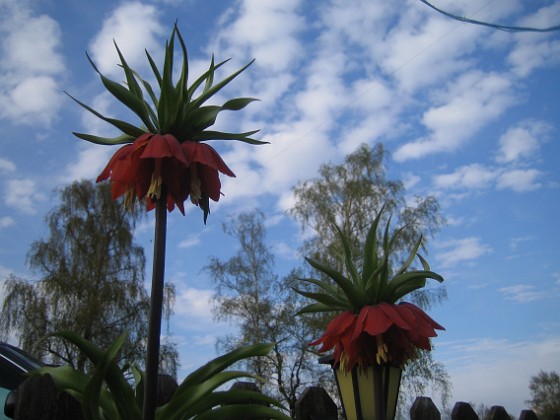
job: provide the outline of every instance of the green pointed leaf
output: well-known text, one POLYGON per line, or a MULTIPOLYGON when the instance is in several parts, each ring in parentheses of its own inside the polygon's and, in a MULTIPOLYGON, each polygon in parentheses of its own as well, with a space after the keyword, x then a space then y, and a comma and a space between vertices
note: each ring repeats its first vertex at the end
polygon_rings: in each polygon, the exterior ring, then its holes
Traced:
MULTIPOLYGON (((252 64, 256 60, 253 60, 247 64, 237 71, 210 88, 206 89, 206 87, 201 95, 192 101, 192 105, 195 107, 199 107, 210 98, 218 92, 235 78, 252 64)), ((213 76, 214 71, 212 71, 213 76)))
POLYGON ((270 344, 256 344, 253 345, 236 349, 226 354, 214 359, 190 374, 185 379, 179 386, 178 392, 182 389, 186 389, 211 377, 215 374, 227 368, 240 360, 251 357, 266 356, 274 346, 270 344))
POLYGON ((432 271, 422 270, 415 271, 412 271, 401 274, 393 278, 388 284, 385 290, 385 294, 392 303, 404 296, 401 292, 396 292, 402 287, 409 284, 416 287, 407 293, 420 288, 425 287, 427 277, 428 278, 433 279, 439 282, 443 282, 444 280, 442 276, 432 271))
POLYGON ((306 257, 306 261, 314 268, 322 272, 332 279, 342 290, 348 299, 351 305, 356 308, 361 308, 365 303, 365 296, 359 292, 352 283, 352 282, 340 273, 335 270, 316 261, 306 257))
POLYGON ((153 73, 161 89, 162 80, 162 77, 157 66, 155 62, 147 50, 145 50, 146 55, 153 73))
MULTIPOLYGON (((212 408, 224 405, 241 404, 248 410, 244 414, 246 415, 252 412, 251 408, 255 403, 260 402, 266 405, 271 405, 283 408, 275 399, 271 398, 260 392, 238 389, 231 389, 227 391, 217 391, 208 395, 196 405, 191 406, 194 413, 204 413, 212 408), (246 404, 247 401, 251 401, 253 404, 246 404)), ((267 407, 271 413, 278 414, 277 410, 267 407)), ((216 410, 215 408, 212 412, 213 415, 216 410)), ((263 407, 261 404, 257 407, 263 407)))
POLYGON ((100 137, 88 134, 73 132, 72 134, 79 138, 95 144, 106 145, 115 145, 128 144, 133 142, 136 138, 129 135, 125 134, 112 138, 100 137))
POLYGON ((395 289, 392 293, 391 297, 388 297, 388 300, 395 302, 401 299, 405 296, 415 291, 425 287, 425 279, 419 279, 421 278, 411 281, 395 289))
MULTIPOLYGON (((141 418, 141 410, 136 406, 133 391, 120 370, 117 365, 113 365, 108 368, 105 380, 116 403, 120 416, 125 419, 141 418)), ((70 332, 58 332, 51 335, 66 339, 79 348, 92 362, 95 365, 99 364, 103 358, 104 352, 92 343, 77 334, 70 332)))
MULTIPOLYGON (((297 311, 296 315, 300 315, 309 313, 330 312, 334 312, 333 308, 327 305, 320 303, 313 303, 303 307, 303 308, 297 311)), ((345 308, 346 311, 350 308, 345 308)))
POLYGON ((338 289, 332 286, 333 285, 329 282, 320 280, 312 278, 300 278, 299 280, 307 282, 315 285, 319 287, 325 291, 326 293, 334 296, 338 296, 343 298, 346 299, 346 298, 342 292, 338 289))
MULTIPOLYGON (((103 355, 100 361, 95 365, 94 372, 89 381, 85 389, 83 396, 82 408, 86 417, 87 418, 93 420, 101 419, 99 410, 100 402, 100 396, 104 380, 110 368, 118 368, 115 359, 126 338, 126 334, 123 334, 117 339, 103 355)), ((119 400, 115 402, 119 405, 119 400)))
POLYGON ((109 123, 117 128, 123 132, 123 133, 136 138, 140 136, 145 133, 145 131, 133 125, 123 121, 116 119, 106 117, 84 103, 76 99, 66 92, 65 92, 69 97, 81 106, 99 118, 109 123))
POLYGON ((214 66, 213 59, 213 55, 211 64, 209 69, 198 78, 195 81, 187 90, 187 96, 189 104, 189 108, 195 108, 191 101, 195 93, 200 86, 204 83, 206 83, 206 81, 209 77, 213 77, 213 72, 229 61, 229 59, 221 62, 215 65, 214 66))
POLYGON ((215 71, 214 62, 214 55, 212 55, 209 71, 208 70, 205 85, 203 90, 203 94, 209 91, 213 84, 215 71))
POLYGON ((328 294, 323 293, 311 292, 304 291, 294 288, 293 290, 297 293, 303 296, 307 297, 316 301, 323 304, 328 305, 334 308, 339 308, 349 306, 347 301, 328 294))
POLYGON ((403 273, 408 269, 414 258, 417 254, 417 252, 421 244, 423 239, 421 235, 418 241, 417 241, 405 262, 403 264, 401 268, 397 271, 395 275, 397 276, 403 273))
POLYGON ((430 271, 430 267, 427 261, 419 254, 417 254, 417 256, 421 262, 422 266, 423 266, 424 270, 430 271))
POLYGON ((216 131, 211 131, 207 130, 202 132, 197 133, 192 136, 193 141, 222 140, 235 140, 244 142, 256 145, 269 144, 269 142, 262 141, 253 139, 248 136, 250 136, 260 131, 261 130, 256 130, 243 133, 228 133, 216 131))
POLYGON ((344 260, 345 266, 354 284, 357 288, 358 292, 365 293, 364 286, 362 279, 356 267, 353 262, 353 258, 347 238, 345 236, 338 226, 334 225, 339 235, 339 237, 343 245, 344 253, 344 260))
POLYGON ((222 108, 218 106, 203 106, 193 111, 190 118, 193 122, 189 124, 195 131, 201 131, 210 126, 214 124, 218 115, 222 108))
POLYGON ((188 76, 189 69, 188 68, 188 54, 187 50, 186 45, 180 32, 178 28, 176 23, 174 27, 177 35, 182 53, 183 58, 181 72, 179 79, 177 83, 176 90, 178 93, 178 103, 182 105, 183 104, 188 101, 188 94, 187 90, 188 76))
POLYGON ((214 374, 213 376, 198 384, 176 390, 172 398, 166 406, 161 412, 160 417, 170 420, 189 418, 193 417, 198 414, 194 409, 213 391, 224 384, 233 380, 245 377, 253 377, 246 372, 234 371, 226 371, 214 374))
POLYGON ((172 81, 173 69, 174 39, 176 32, 176 27, 174 29, 170 39, 166 44, 165 52, 164 65, 162 76, 160 91, 160 98, 158 104, 157 112, 161 130, 167 133, 172 132, 171 128, 175 120, 175 116, 180 110, 180 105, 178 101, 178 94, 172 81))
POLYGON ((229 100, 220 107, 224 110, 230 110, 235 111, 240 110, 244 108, 251 103, 257 101, 259 101, 259 99, 253 98, 236 98, 234 99, 229 100))
MULTIPOLYGON (((118 100, 138 116, 141 120, 148 128, 152 129, 153 127, 146 108, 146 104, 142 97, 139 97, 124 86, 105 77, 97 68, 91 58, 87 55, 88 59, 95 70, 98 74, 105 88, 118 100)), ((125 75, 127 72, 125 68, 125 75)))
POLYGON ((228 420, 242 418, 262 418, 280 420, 290 420, 290 417, 274 409, 259 405, 250 404, 246 405, 234 405, 218 407, 216 409, 197 416, 196 420, 228 420))

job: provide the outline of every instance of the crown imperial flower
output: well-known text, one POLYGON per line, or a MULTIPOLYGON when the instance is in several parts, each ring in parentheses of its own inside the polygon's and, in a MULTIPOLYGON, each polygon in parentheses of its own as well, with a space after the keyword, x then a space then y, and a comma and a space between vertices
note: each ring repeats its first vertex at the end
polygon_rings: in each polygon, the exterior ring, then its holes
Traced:
POLYGON ((319 293, 295 289, 297 293, 317 301, 304 307, 299 313, 326 312, 339 312, 331 321, 322 336, 309 344, 313 346, 320 345, 319 352, 333 351, 334 365, 344 371, 350 371, 357 366, 366 368, 375 364, 390 363, 402 366, 409 360, 415 357, 418 349, 431 350, 430 338, 437 336, 435 330, 445 329, 432 319, 421 308, 406 302, 395 303, 406 295, 425 286, 427 277, 442 282, 444 278, 431 270, 428 264, 417 252, 421 244, 422 238, 418 240, 404 264, 391 278, 390 255, 396 240, 402 232, 402 228, 389 236, 390 220, 387 224, 381 243, 377 242, 378 228, 384 208, 380 210, 368 232, 364 248, 362 269, 360 273, 353 261, 348 240, 337 227, 338 232, 344 248, 344 263, 349 276, 343 274, 310 258, 306 259, 312 267, 323 273, 333 281, 335 286, 329 281, 310 278, 301 280, 319 287, 319 293), (422 262, 423 270, 408 270, 415 256, 422 262), (378 256, 378 248, 382 248, 383 254, 378 256))
POLYGON ((176 25, 166 46, 163 70, 159 70, 148 52, 147 57, 159 89, 159 96, 155 95, 156 90, 127 64, 116 43, 115 45, 126 80, 124 85, 113 81, 102 75, 88 55, 90 62, 99 75, 104 86, 114 97, 132 111, 142 121, 140 126, 104 116, 87 105, 69 95, 76 102, 90 112, 120 130, 122 134, 118 137, 108 138, 81 133, 74 133, 77 137, 93 143, 108 145, 125 145, 117 150, 105 168, 98 177, 97 182, 108 180, 112 183, 112 194, 114 199, 124 196, 125 205, 132 207, 137 200, 145 200, 147 211, 152 210, 157 200, 164 197, 169 212, 176 207, 184 214, 184 202, 189 196, 191 202, 203 210, 205 223, 210 210, 208 200, 218 201, 222 194, 219 173, 232 177, 236 177, 214 148, 203 142, 217 139, 242 141, 251 144, 265 144, 250 137, 259 130, 240 133, 234 133, 209 130, 216 120, 220 112, 226 110, 239 111, 257 99, 249 98, 236 98, 228 100, 222 105, 206 105, 207 101, 248 67, 252 61, 234 73, 214 85, 215 71, 228 61, 215 64, 212 57, 209 69, 188 86, 188 63, 186 46, 176 25), (172 80, 176 37, 183 56, 182 68, 177 83, 172 80))

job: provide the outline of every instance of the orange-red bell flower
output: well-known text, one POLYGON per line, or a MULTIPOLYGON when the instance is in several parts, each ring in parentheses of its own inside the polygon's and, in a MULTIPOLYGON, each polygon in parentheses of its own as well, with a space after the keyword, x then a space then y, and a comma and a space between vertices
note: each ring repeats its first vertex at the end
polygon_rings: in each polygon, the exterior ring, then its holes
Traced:
POLYGON ((173 135, 145 133, 139 137, 131 144, 127 144, 118 150, 98 177, 97 183, 110 178, 113 200, 125 194, 125 205, 132 206, 136 199, 141 200, 145 199, 148 211, 153 209, 157 200, 165 192, 168 211, 172 211, 176 205, 184 215, 184 201, 190 196, 192 202, 202 208, 206 217, 209 212, 208 202, 209 198, 217 202, 221 194, 221 184, 218 172, 235 177, 216 151, 210 146, 204 143, 189 141, 179 142, 173 135))
POLYGON ((323 336, 309 344, 315 346, 321 344, 320 353, 334 349, 334 360, 335 366, 339 366, 344 370, 350 370, 357 366, 368 367, 375 363, 390 362, 398 364, 402 364, 407 360, 414 357, 416 348, 431 350, 430 338, 437 336, 435 329, 444 330, 442 326, 437 323, 418 307, 409 303, 392 304, 384 302, 375 305, 363 307, 358 315, 348 311, 342 312, 329 323, 323 336))

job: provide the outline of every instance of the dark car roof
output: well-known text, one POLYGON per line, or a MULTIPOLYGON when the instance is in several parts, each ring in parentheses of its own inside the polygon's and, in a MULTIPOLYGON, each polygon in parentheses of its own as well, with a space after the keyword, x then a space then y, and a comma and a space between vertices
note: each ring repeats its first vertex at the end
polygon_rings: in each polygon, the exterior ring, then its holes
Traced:
POLYGON ((16 347, 6 343, 0 342, 0 387, 11 389, 15 389, 26 377, 27 373, 44 365, 44 364, 22 350, 16 347))
POLYGON ((0 342, 0 357, 3 357, 5 359, 9 359, 13 364, 17 366, 23 371, 27 372, 35 369, 45 365, 44 364, 22 350, 14 346, 4 342, 0 342))

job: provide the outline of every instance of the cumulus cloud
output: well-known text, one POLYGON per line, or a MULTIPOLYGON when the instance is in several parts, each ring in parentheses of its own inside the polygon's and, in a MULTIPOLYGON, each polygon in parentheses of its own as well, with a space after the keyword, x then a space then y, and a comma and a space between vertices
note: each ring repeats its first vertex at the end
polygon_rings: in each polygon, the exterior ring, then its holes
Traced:
POLYGON ((546 290, 538 290, 535 286, 531 285, 521 284, 500 288, 499 291, 503 294, 505 299, 513 301, 520 303, 524 303, 539 300, 550 297, 550 292, 546 290))
POLYGON ((494 169, 478 164, 472 164, 463 166, 450 173, 437 175, 433 177, 433 183, 435 187, 439 189, 472 190, 480 190, 494 187, 497 189, 509 189, 518 192, 526 192, 540 188, 542 184, 537 181, 543 175, 542 172, 536 169, 494 169))
POLYGON ((445 267, 451 267, 463 262, 470 262, 490 253, 492 250, 490 246, 482 243, 481 238, 475 237, 469 237, 462 239, 455 239, 439 243, 436 246, 438 250, 436 254, 436 259, 445 267))
POLYGON ((115 41, 123 54, 128 64, 135 69, 142 66, 147 68, 148 64, 145 54, 146 49, 156 59, 156 52, 161 50, 161 45, 160 37, 165 34, 165 29, 158 21, 159 14, 155 6, 135 1, 124 3, 116 8, 113 12, 104 22, 100 31, 90 44, 90 50, 94 61, 101 72, 109 76, 122 75, 122 70, 116 65, 120 62, 113 41, 115 41))
POLYGON ((425 112, 422 119, 424 125, 430 134, 426 137, 417 139, 398 148, 394 154, 394 159, 400 162, 411 159, 416 159, 439 152, 451 152, 456 150, 475 135, 480 129, 499 116, 510 106, 514 103, 514 96, 512 92, 512 81, 506 75, 476 71, 472 71, 462 75, 454 82, 450 84, 442 95, 442 103, 432 107, 425 112))
POLYGON ((11 226, 15 224, 15 220, 12 217, 6 216, 2 217, 0 217, 0 229, 3 228, 5 228, 11 226))
POLYGON ((69 163, 62 178, 62 181, 68 183, 85 179, 95 180, 110 159, 110 156, 118 149, 115 147, 101 147, 97 145, 85 142, 81 142, 76 146, 78 150, 75 161, 69 163))
POLYGON ((15 171, 16 169, 16 165, 11 161, 7 159, 1 158, 0 159, 0 172, 7 173, 11 173, 15 171))
POLYGON ((25 2, 21 3, 6 1, 3 5, 3 12, 0 18, 0 34, 2 38, 0 45, 0 54, 2 58, 0 65, 0 118, 6 118, 13 122, 25 124, 50 124, 56 116, 61 104, 61 96, 60 79, 64 73, 64 61, 62 56, 59 52, 61 41, 61 32, 58 23, 47 15, 36 16, 28 8, 25 2))
POLYGON ((178 247, 181 248, 190 248, 198 245, 201 243, 200 236, 198 235, 191 235, 179 242, 178 247))
POLYGON ((496 157, 496 161, 500 163, 508 163, 515 162, 521 159, 526 159, 531 157, 539 150, 540 146, 551 127, 547 123, 540 121, 526 121, 511 128, 499 138, 499 144, 500 148, 496 157))
MULTIPOLYGON (((516 41, 515 47, 508 56, 508 60, 512 67, 513 72, 519 77, 525 77, 534 71, 539 68, 555 65, 560 61, 560 40, 551 38, 551 34, 520 34, 515 37, 516 41)), ((534 13, 523 18, 519 24, 522 26, 541 28, 549 27, 557 25, 560 20, 560 3, 554 1, 552 4, 543 6, 534 13)))
POLYGON ((497 178, 497 189, 510 189, 517 192, 524 192, 534 190, 540 188, 541 184, 537 180, 542 174, 539 170, 533 169, 520 169, 516 170, 510 170, 503 173, 497 178))
POLYGON ((523 403, 528 397, 528 385, 531 377, 543 369, 547 371, 560 369, 560 337, 553 336, 523 341, 483 337, 466 340, 438 343, 437 358, 444 363, 453 382, 453 401, 470 401, 489 406, 496 405, 503 405, 509 413, 516 414, 527 408, 523 403), (521 383, 528 384, 524 387, 517 386, 521 383))
POLYGON ((434 185, 438 188, 450 189, 452 188, 480 189, 489 187, 497 176, 495 171, 487 168, 485 166, 478 164, 472 164, 458 168, 453 172, 448 174, 438 175, 434 177, 434 185))
POLYGON ((6 205, 24 213, 32 215, 37 213, 36 205, 45 198, 38 190, 36 182, 30 179, 15 179, 6 181, 5 193, 4 196, 6 205))
POLYGON ((174 310, 176 316, 184 320, 188 320, 191 324, 197 328, 204 328, 213 324, 212 305, 210 304, 213 291, 209 289, 184 288, 178 291, 176 295, 174 310))
POLYGON ((304 27, 304 21, 302 15, 298 13, 301 0, 271 0, 267 1, 253 0, 242 0, 238 10, 232 9, 222 17, 221 25, 222 29, 214 45, 220 45, 235 57, 256 58, 258 65, 275 74, 288 69, 293 62, 302 52, 302 46, 296 36, 304 27))

